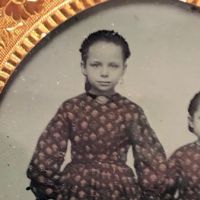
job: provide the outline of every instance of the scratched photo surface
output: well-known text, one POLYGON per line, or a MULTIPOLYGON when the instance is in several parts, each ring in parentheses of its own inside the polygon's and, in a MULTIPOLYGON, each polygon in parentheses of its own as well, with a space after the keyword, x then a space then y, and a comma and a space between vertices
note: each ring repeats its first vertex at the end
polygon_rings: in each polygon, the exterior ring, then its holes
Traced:
MULTIPOLYGON (((85 79, 81 72, 80 64, 81 60, 79 49, 84 38, 90 33, 102 29, 116 30, 127 40, 132 54, 128 61, 128 65, 123 82, 117 86, 117 91, 142 107, 150 124, 164 148, 168 157, 180 146, 196 140, 196 136, 189 132, 187 119, 188 115, 187 108, 190 100, 200 89, 199 69, 200 63, 199 39, 200 25, 200 14, 181 3, 174 1, 165 2, 161 1, 137 1, 127 0, 122 2, 117 0, 98 7, 83 13, 67 22, 42 41, 28 56, 22 64, 1 100, 0 109, 0 171, 1 177, 0 186, 1 190, 0 199, 15 200, 27 199, 34 200, 34 195, 25 189, 30 184, 25 174, 39 137, 46 126, 61 104, 66 100, 84 92, 85 79)), ((134 171, 132 151, 128 153, 128 164, 134 171)), ((70 145, 69 143, 65 163, 70 162, 70 145)))

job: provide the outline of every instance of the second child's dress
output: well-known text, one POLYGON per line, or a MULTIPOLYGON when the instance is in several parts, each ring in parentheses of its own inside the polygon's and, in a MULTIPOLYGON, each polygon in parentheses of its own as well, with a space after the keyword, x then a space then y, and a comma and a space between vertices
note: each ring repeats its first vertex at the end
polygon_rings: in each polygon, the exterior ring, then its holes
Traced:
POLYGON ((117 93, 108 97, 105 102, 101 102, 97 101, 98 96, 88 93, 84 93, 80 95, 64 102, 39 138, 35 151, 27 171, 27 175, 31 180, 31 187, 38 199, 43 200, 49 199, 64 200, 140 200, 141 198, 148 199, 158 199, 160 194, 164 187, 166 167, 165 163, 166 157, 163 149, 155 134, 149 125, 143 112, 139 106, 117 93), (126 165, 127 157, 127 153, 130 147, 132 147, 137 178, 134 174, 131 168, 126 165), (64 157, 67 149, 67 144, 70 139, 71 143, 71 160, 61 172, 60 168, 64 161, 64 157))
POLYGON ((169 185, 162 199, 165 200, 199 200, 200 198, 200 145, 198 142, 194 142, 183 146, 174 152, 174 153, 170 158, 168 162, 168 179, 169 185))

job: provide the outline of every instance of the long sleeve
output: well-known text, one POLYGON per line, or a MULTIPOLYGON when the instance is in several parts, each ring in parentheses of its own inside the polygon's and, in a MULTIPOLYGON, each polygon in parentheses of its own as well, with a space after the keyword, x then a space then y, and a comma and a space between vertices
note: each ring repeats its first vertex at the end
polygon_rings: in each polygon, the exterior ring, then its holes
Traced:
POLYGON ((138 179, 138 182, 140 186, 142 191, 143 199, 147 200, 148 199, 160 199, 160 193, 165 189, 166 175, 167 166, 166 163, 166 156, 164 150, 162 146, 148 122, 146 118, 142 109, 138 107, 134 115, 134 119, 131 125, 130 131, 132 148, 133 149, 134 161, 136 171, 138 179))
POLYGON ((174 199, 179 198, 175 195, 179 195, 178 191, 180 183, 184 184, 182 183, 184 182, 183 179, 181 177, 181 167, 178 159, 177 158, 177 154, 179 154, 179 152, 176 152, 169 158, 168 163, 167 180, 167 187, 162 196, 162 199, 165 200, 176 200, 174 199))
POLYGON ((63 103, 62 106, 58 110, 56 114, 49 123, 46 128, 41 135, 38 141, 36 148, 29 166, 27 171, 27 175, 31 182, 30 187, 33 192, 39 200, 48 199, 55 199, 59 190, 59 184, 58 184, 60 177, 60 167, 64 161, 64 157, 67 149, 67 143, 69 135, 69 123, 66 110, 63 103))

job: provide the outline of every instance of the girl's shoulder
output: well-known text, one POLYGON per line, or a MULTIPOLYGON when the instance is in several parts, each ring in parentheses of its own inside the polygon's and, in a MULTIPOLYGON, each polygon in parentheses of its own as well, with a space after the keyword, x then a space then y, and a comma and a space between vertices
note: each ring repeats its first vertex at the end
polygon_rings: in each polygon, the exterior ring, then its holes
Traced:
POLYGON ((131 100, 127 97, 120 94, 119 93, 121 101, 124 105, 125 105, 131 110, 136 110, 140 112, 143 112, 143 110, 141 106, 137 104, 134 100, 131 100))
POLYGON ((76 104, 85 98, 86 94, 85 96, 85 93, 81 93, 81 94, 75 96, 65 100, 64 101, 62 104, 66 105, 67 104, 76 104))
POLYGON ((136 103, 132 100, 129 99, 129 98, 118 93, 119 99, 124 103, 122 104, 128 105, 142 109, 141 108, 137 103, 136 103))
POLYGON ((75 107, 77 111, 78 107, 80 107, 85 100, 86 99, 86 95, 85 93, 81 93, 81 94, 75 96, 68 99, 64 101, 63 102, 61 105, 62 109, 63 107, 65 111, 65 109, 68 111, 72 111, 75 107))
POLYGON ((193 143, 189 143, 180 147, 176 150, 175 151, 171 156, 170 158, 173 159, 171 158, 176 159, 180 159, 185 160, 184 158, 188 157, 188 158, 193 156, 197 151, 198 148, 200 151, 200 145, 197 144, 197 142, 191 142, 193 143))

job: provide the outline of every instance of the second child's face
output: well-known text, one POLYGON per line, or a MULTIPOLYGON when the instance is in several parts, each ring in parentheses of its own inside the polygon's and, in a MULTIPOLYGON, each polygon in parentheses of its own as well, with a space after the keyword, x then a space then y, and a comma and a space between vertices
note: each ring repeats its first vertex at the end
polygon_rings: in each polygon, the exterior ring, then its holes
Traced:
POLYGON ((121 46, 115 44, 111 42, 109 42, 99 41, 90 46, 88 53, 87 59, 86 63, 82 65, 83 74, 87 77, 88 80, 91 85, 91 89, 90 92, 101 95, 102 94, 112 94, 116 85, 122 76, 123 76, 126 66, 124 62, 122 49, 121 46))
POLYGON ((199 138, 200 138, 200 105, 197 110, 196 110, 194 114, 191 118, 189 124, 190 122, 190 125, 193 129, 194 134, 199 138))

